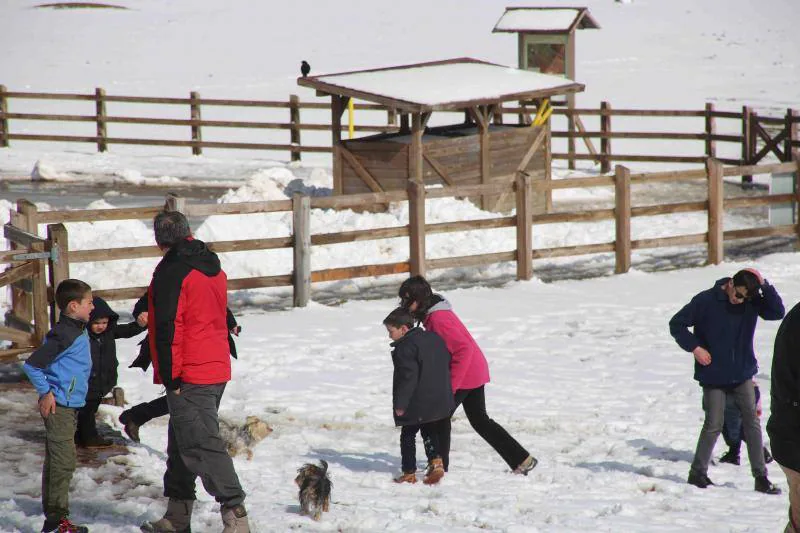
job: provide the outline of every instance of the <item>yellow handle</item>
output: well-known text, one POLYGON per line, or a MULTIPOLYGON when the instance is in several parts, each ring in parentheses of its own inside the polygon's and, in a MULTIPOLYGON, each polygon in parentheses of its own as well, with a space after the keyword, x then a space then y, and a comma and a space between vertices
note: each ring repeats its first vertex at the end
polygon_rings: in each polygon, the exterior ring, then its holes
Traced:
POLYGON ((352 98, 348 101, 348 129, 349 139, 352 139, 354 135, 354 102, 352 98))
POLYGON ((550 104, 549 99, 544 99, 538 108, 537 113, 533 121, 532 120, 531 126, 540 126, 544 124, 549 118, 552 113, 553 109, 550 104))

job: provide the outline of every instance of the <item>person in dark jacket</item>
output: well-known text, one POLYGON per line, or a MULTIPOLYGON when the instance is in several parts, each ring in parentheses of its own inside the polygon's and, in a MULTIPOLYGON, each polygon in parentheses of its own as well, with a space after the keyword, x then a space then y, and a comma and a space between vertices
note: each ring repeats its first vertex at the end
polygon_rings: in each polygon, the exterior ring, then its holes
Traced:
POLYGON ((414 326, 414 319, 408 311, 400 307, 391 312, 383 321, 392 341, 392 359, 394 367, 393 384, 393 409, 395 425, 402 427, 400 440, 402 464, 402 473, 393 480, 398 483, 416 483, 416 435, 422 428, 426 429, 425 447, 432 464, 422 481, 426 484, 436 484, 445 474, 439 449, 442 432, 449 431, 449 417, 455 407, 450 380, 450 355, 443 339, 436 334, 414 326))
POLYGON ((713 287, 694 296, 691 301, 673 316, 669 323, 670 332, 680 347, 695 356, 694 377, 703 389, 703 405, 705 417, 687 482, 703 489, 713 484, 707 474, 712 452, 723 425, 726 397, 731 394, 742 415, 744 435, 756 491, 771 494, 780 494, 780 489, 769 481, 763 453, 763 443, 760 424, 756 410, 755 392, 752 378, 757 373, 758 367, 753 348, 753 339, 758 317, 768 320, 780 320, 785 312, 782 301, 776 290, 754 268, 738 271, 732 278, 721 278, 713 287))
MULTIPOLYGON (((135 442, 140 443, 139 428, 153 419, 169 414, 169 410, 166 396, 161 396, 148 402, 143 402, 123 411, 119 416, 119 420, 129 438, 135 442)), ((150 367, 151 357, 149 346, 149 336, 145 337, 139 344, 140 350, 138 355, 128 368, 141 368, 144 372, 150 367)), ((227 326, 229 331, 228 340, 231 356, 237 359, 237 353, 233 336, 238 336, 241 330, 232 312, 227 308, 226 315, 227 326)), ((134 306, 133 315, 139 323, 146 325, 148 317, 147 306, 147 299, 145 294, 134 306)))
POLYGON ((789 486, 789 520, 785 532, 800 533, 800 304, 796 304, 788 313, 779 328, 775 340, 771 371, 771 391, 770 415, 766 427, 772 447, 773 456, 784 472, 789 486))
POLYGON ((190 532, 196 480, 199 476, 205 489, 219 503, 224 533, 249 533, 249 523, 244 503, 245 495, 224 441, 219 434, 218 409, 227 383, 231 377, 230 352, 226 322, 227 294, 227 278, 218 258, 202 241, 193 238, 186 218, 181 212, 165 211, 154 216, 153 226, 155 242, 165 254, 154 270, 148 290, 148 335, 155 382, 165 386, 170 416, 168 427, 167 466, 164 478, 164 495, 169 498, 166 512, 161 519, 142 524, 142 531, 153 533, 190 532))
POLYGON ((110 308, 106 301, 99 297, 93 297, 93 308, 87 328, 89 336, 92 359, 92 369, 90 374, 85 406, 78 411, 77 420, 76 445, 86 447, 107 447, 114 443, 110 440, 100 436, 97 431, 95 417, 101 401, 116 386, 118 375, 117 370, 118 364, 115 339, 133 337, 144 331, 145 327, 135 321, 127 324, 118 324, 119 315, 110 308))

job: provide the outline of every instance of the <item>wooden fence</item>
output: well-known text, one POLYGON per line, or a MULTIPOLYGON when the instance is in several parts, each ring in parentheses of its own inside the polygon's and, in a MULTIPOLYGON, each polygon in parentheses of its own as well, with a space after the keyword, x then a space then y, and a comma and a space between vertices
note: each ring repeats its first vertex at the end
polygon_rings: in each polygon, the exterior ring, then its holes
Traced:
MULTIPOLYGON (((799 161, 767 165, 724 167, 720 161, 711 158, 703 168, 653 173, 631 173, 628 168, 618 165, 613 175, 534 182, 524 173, 517 173, 516 182, 426 189, 420 184, 411 180, 407 190, 331 197, 310 197, 299 194, 288 200, 222 204, 189 204, 182 198, 168 195, 166 209, 181 211, 191 217, 256 213, 293 212, 293 235, 242 240, 208 242, 209 247, 217 253, 293 248, 293 271, 278 275, 229 279, 228 290, 293 286, 295 306, 303 306, 309 301, 313 283, 405 273, 421 274, 438 269, 487 265, 502 262, 516 261, 518 279, 530 279, 533 273, 533 260, 601 253, 615 253, 615 272, 624 273, 631 268, 632 250, 705 244, 709 263, 718 264, 723 260, 724 242, 729 240, 783 235, 798 236, 798 224, 724 231, 723 214, 726 209, 781 204, 799 205, 800 195, 796 185, 793 193, 725 199, 723 192, 723 177, 773 173, 799 173, 799 161), (408 261, 343 267, 312 271, 310 260, 314 246, 384 239, 409 238, 408 261), (367 209, 391 202, 408 202, 409 222, 408 226, 310 234, 311 209, 367 209), (425 222, 425 203, 428 199, 475 196, 509 193, 516 195, 516 213, 511 216, 430 224, 425 222), (426 252, 426 237, 435 234, 493 229, 516 228, 516 247, 512 250, 468 256, 428 259, 426 252), (612 242, 533 249, 533 231, 545 224, 595 221, 614 220, 616 237, 612 242), (546 190, 594 187, 614 187, 615 208, 534 214, 531 208, 533 196, 546 190), (707 211, 707 231, 694 234, 631 240, 631 219, 635 217, 675 214, 707 211), (634 206, 630 203, 632 185, 701 180, 707 182, 707 199, 666 204, 634 206)), ((33 204, 21 199, 4 234, 15 242, 31 246, 29 251, 58 249, 59 263, 51 263, 50 288, 37 293, 40 301, 44 293, 52 304, 52 290, 58 280, 69 277, 69 266, 74 263, 159 257, 161 253, 155 245, 83 250, 70 250, 64 223, 87 221, 150 219, 166 206, 112 209, 39 212, 33 204), (17 237, 23 233, 35 234, 40 223, 49 225, 47 241, 32 235, 25 240, 17 237)), ((16 292, 7 324, 18 329, 35 329, 37 340, 46 328, 47 313, 24 292, 16 292)), ((94 294, 110 300, 139 298, 147 288, 140 286, 97 290, 94 294)), ((20 249, 0 253, 0 263, 18 264, 20 249)), ((5 334, 7 328, 0 330, 0 339, 16 340, 5 334)))
MULTIPOLYGON (((10 91, 0 84, 0 147, 8 147, 11 141, 42 141, 88 143, 95 144, 98 151, 107 151, 110 145, 130 145, 188 147, 198 156, 207 148, 288 151, 292 160, 299 160, 302 153, 328 153, 332 146, 302 144, 302 131, 330 131, 330 112, 325 114, 325 122, 311 123, 302 121, 301 110, 331 110, 328 102, 301 102, 298 96, 292 94, 288 101, 244 100, 205 98, 192 91, 187 98, 108 95, 104 89, 98 87, 92 94, 42 93, 10 91), (108 124, 119 124, 182 127, 186 133, 184 139, 159 139, 108 135, 108 124), (254 142, 216 141, 204 140, 204 133, 220 130, 280 130, 288 132, 287 143, 264 142, 258 136, 254 142), (17 122, 94 123, 95 135, 77 134, 64 135, 18 132, 17 122), (108 113, 109 104, 150 104, 185 110, 187 118, 124 116, 108 113), (285 121, 229 120, 211 120, 202 118, 211 111, 225 108, 276 110, 285 113, 285 121), (46 102, 87 102, 87 112, 83 114, 14 112, 14 101, 35 100, 46 102)), ((615 109, 609 102, 602 102, 597 109, 584 108, 571 111, 557 107, 553 114, 556 118, 571 115, 575 128, 553 129, 552 138, 569 140, 567 152, 554 152, 553 159, 567 160, 571 169, 577 160, 592 160, 598 162, 603 173, 610 171, 613 162, 703 163, 708 158, 717 158, 718 143, 730 143, 740 157, 719 157, 721 162, 731 165, 754 165, 771 153, 781 161, 791 161, 792 150, 800 147, 798 132, 799 114, 790 108, 783 117, 760 116, 747 105, 738 111, 718 111, 711 102, 701 110, 669 110, 615 109), (705 125, 695 131, 663 132, 621 130, 616 121, 652 117, 693 119, 705 125), (635 154, 612 151, 613 140, 652 140, 656 148, 671 146, 677 141, 694 143, 691 155, 665 154, 663 150, 648 154, 635 154), (718 127, 719 120, 732 120, 739 123, 721 133, 718 127), (598 117, 598 129, 588 130, 582 118, 598 117), (584 141, 585 153, 574 151, 575 141, 584 141)), ((398 111, 377 104, 358 103, 357 107, 359 120, 367 113, 374 119, 372 124, 354 124, 354 131, 361 134, 398 131, 398 111), (385 116, 382 120, 375 112, 385 116)), ((527 106, 504 107, 494 120, 502 122, 504 116, 513 115, 520 122, 530 122, 531 112, 527 106)), ((342 131, 350 127, 346 124, 341 124, 342 131)))

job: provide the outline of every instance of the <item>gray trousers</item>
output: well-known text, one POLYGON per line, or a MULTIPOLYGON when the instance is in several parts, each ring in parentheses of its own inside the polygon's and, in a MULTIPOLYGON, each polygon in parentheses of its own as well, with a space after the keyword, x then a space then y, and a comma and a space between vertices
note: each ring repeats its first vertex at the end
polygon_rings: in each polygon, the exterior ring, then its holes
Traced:
POLYGON ((74 440, 77 422, 77 410, 56 404, 55 412, 48 415, 44 420, 45 430, 45 454, 42 478, 42 506, 46 519, 56 521, 69 516, 69 485, 76 467, 76 449, 74 440))
POLYGON ((168 425, 167 470, 164 476, 164 495, 172 499, 195 500, 195 480, 199 476, 206 491, 215 498, 217 502, 227 507, 235 506, 244 502, 245 494, 241 486, 225 443, 219 434, 218 409, 226 384, 199 385, 183 383, 178 394, 173 391, 167 391, 167 398, 170 414, 170 420, 168 425))
POLYGON ((698 441, 694 459, 691 465, 691 471, 706 475, 714 447, 723 427, 726 396, 731 394, 742 415, 743 430, 747 448, 751 471, 754 477, 767 475, 767 471, 764 460, 762 435, 759 418, 756 413, 754 385, 751 379, 733 388, 720 389, 722 388, 703 387, 703 406, 705 413, 705 420, 698 441))

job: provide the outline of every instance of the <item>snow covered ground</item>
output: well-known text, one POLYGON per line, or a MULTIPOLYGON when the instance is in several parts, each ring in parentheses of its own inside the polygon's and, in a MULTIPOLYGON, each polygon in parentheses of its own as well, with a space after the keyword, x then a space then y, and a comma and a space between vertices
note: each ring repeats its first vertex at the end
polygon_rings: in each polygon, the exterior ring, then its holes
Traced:
MULTIPOLYGON (((244 328, 220 415, 236 422, 255 414, 276 430, 255 448, 254 459, 234 459, 248 496, 247 507, 257 531, 541 531, 778 531, 784 523, 788 497, 755 494, 747 464, 713 466, 709 475, 719 486, 703 491, 684 483, 702 419, 699 388, 692 380, 692 358, 677 347, 668 334, 667 321, 693 294, 745 266, 757 266, 780 291, 788 308, 800 299, 800 270, 795 253, 784 253, 718 266, 546 283, 513 281, 514 264, 433 273, 434 285, 442 288, 489 357, 492 380, 487 391, 488 411, 541 461, 528 478, 515 477, 456 412, 451 470, 438 487, 396 486, 389 480, 399 467, 399 432, 391 425, 389 340, 380 322, 397 302, 392 296, 403 276, 315 286, 313 304, 303 309, 285 308, 286 290, 233 293, 232 302, 244 328), (303 461, 328 460, 334 483, 332 511, 318 524, 299 515, 293 476, 303 461)), ((0 82, 11 90, 88 91, 99 85, 116 94, 183 95, 196 89, 205 96, 282 99, 297 90, 299 60, 307 58, 316 74, 469 55, 506 65, 517 62, 514 37, 489 33, 503 9, 477 0, 391 3, 243 2, 120 0, 129 10, 48 10, 24 0, 0 3, 0 82)), ((578 81, 587 85, 579 106, 609 100, 617 107, 700 109, 706 100, 731 110, 745 104, 778 114, 799 104, 800 33, 795 30, 800 4, 793 1, 592 0, 585 2, 603 29, 578 34, 578 81)), ((324 195, 330 190, 330 164, 322 155, 292 166, 272 159, 214 152, 198 157, 114 147, 111 154, 93 154, 90 147, 18 143, 0 151, 0 175, 101 181, 112 192, 115 183, 222 182, 232 188, 220 201, 272 200, 296 189, 324 195)), ((142 521, 161 516, 166 423, 162 419, 142 428, 143 442, 101 464, 86 462, 76 473, 71 497, 73 517, 97 532, 135 532, 142 521)), ((33 393, 13 385, 15 370, 5 366, 0 385, 0 531, 37 531, 40 525, 41 426, 33 393)), ((288 235, 292 219, 273 214, 208 218, 194 230, 206 240, 288 235)), ((358 264, 364 256, 390 262, 408 257, 405 239, 314 248, 313 269, 358 264)), ((92 248, 111 240, 120 246, 152 243, 150 231, 143 222, 69 224, 71 248, 92 248)), ((514 249, 514 232, 498 230, 429 237, 429 258, 514 249)), ((72 273, 99 288, 147 284, 154 260, 74 266, 72 273)), ((406 225, 406 208, 394 205, 386 214, 314 211, 312 232, 406 225)), ((535 248, 613 241, 612 224, 550 225, 534 233, 535 248)), ((223 264, 231 277, 287 273, 292 258, 281 252, 224 255, 223 264)), ((705 231, 704 215, 634 219, 634 239, 705 231)), ((130 401, 150 400, 160 392, 140 371, 125 368, 136 352, 136 340, 119 341, 120 381, 130 401)), ((777 323, 761 323, 754 342, 762 364, 759 376, 767 413, 771 351, 777 323)), ((492 216, 458 200, 428 202, 428 222, 492 216)), ((216 504, 200 489, 193 530, 219 530, 216 504)), ((560 192, 555 201, 609 200, 607 188, 583 193, 560 192)), ((726 215, 726 230, 754 226, 752 214, 726 215)), ((608 274, 614 270, 611 257, 602 254, 581 260, 608 274)), ((536 262, 535 268, 575 270, 575 259, 536 262)), ((673 260, 654 252, 638 252, 634 258, 670 267, 673 260)), ((118 430, 119 407, 102 406, 101 418, 118 430)), ((6 222, 12 199, 0 188, 0 221, 6 222)), ((559 177, 598 171, 587 162, 575 173, 556 168, 559 177)), ((771 479, 787 489, 781 471, 772 464, 771 479)), ((112 207, 113 195, 90 206, 112 207)), ((507 2, 511 5, 548 5, 544 2, 507 2)), ((124 313, 131 306, 122 301, 113 307, 124 313)), ((691 257, 702 258, 695 247, 682 254, 691 257)))

